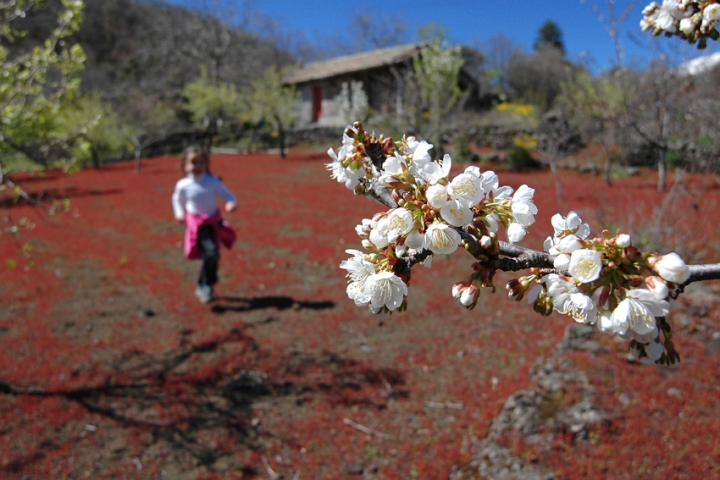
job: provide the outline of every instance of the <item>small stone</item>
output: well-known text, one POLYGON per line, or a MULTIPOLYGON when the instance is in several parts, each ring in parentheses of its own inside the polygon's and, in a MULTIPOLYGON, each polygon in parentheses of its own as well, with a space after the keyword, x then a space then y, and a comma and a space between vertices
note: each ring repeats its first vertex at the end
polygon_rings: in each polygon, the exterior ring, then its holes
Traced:
POLYGON ((343 470, 348 473, 351 474, 362 475, 365 469, 361 466, 356 464, 344 464, 343 466, 343 470))
POLYGON ((667 394, 670 396, 680 397, 682 393, 682 391, 681 390, 677 388, 672 387, 667 390, 667 394))

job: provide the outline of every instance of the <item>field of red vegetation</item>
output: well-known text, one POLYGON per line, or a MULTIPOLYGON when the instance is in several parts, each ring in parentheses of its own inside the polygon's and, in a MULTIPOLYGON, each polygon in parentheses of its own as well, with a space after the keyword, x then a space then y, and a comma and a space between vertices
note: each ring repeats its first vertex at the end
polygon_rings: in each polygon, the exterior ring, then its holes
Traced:
MULTIPOLYGON (((183 259, 180 243, 184 229, 173 221, 169 198, 180 173, 176 157, 145 160, 141 175, 134 174, 130 162, 69 174, 53 172, 18 179, 29 192, 70 201, 69 211, 51 216, 38 207, 5 202, 3 218, 31 225, 0 239, 0 478, 158 478, 181 479, 269 478, 304 479, 336 478, 397 479, 486 478, 469 467, 509 398, 520 390, 538 391, 540 421, 531 432, 511 427, 498 432, 492 442, 509 450, 515 463, 563 478, 711 478, 720 476, 720 339, 719 284, 692 287, 674 306, 670 319, 683 363, 675 370, 629 362, 626 342, 595 334, 582 347, 556 350, 571 319, 557 314, 542 319, 523 304, 509 303, 502 288, 509 275, 500 278, 498 294, 485 293, 472 313, 454 304, 449 288, 469 272, 469 257, 460 252, 413 272, 409 310, 380 321, 347 299, 343 271, 338 268, 347 248, 360 248, 353 226, 381 209, 377 204, 352 194, 327 176, 324 154, 303 153, 284 159, 266 155, 215 155, 211 168, 239 198, 240 210, 227 216, 240 235, 235 249, 223 252, 217 298, 211 305, 199 304, 193 294, 197 264, 183 259), (538 382, 538 367, 550 362, 569 379, 551 392, 538 382), (581 401, 592 405, 598 421, 583 420, 581 429, 565 419, 581 401)), ((550 172, 500 173, 501 183, 517 187, 524 182, 535 188, 540 214, 523 244, 537 248, 552 229, 549 220, 554 213, 575 210, 594 227, 624 227, 640 240, 660 242, 696 261, 720 261, 720 184, 715 176, 688 176, 669 194, 657 193, 652 171, 606 186, 600 177, 562 171, 565 205, 558 205, 550 172)))

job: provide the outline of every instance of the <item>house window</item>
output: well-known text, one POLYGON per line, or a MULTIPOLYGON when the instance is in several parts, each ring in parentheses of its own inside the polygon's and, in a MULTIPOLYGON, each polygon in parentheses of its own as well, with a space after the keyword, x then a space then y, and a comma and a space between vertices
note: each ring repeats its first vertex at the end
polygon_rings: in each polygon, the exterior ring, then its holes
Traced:
POLYGON ((315 85, 312 89, 312 116, 313 122, 317 122, 322 116, 322 104, 323 94, 322 85, 315 85))

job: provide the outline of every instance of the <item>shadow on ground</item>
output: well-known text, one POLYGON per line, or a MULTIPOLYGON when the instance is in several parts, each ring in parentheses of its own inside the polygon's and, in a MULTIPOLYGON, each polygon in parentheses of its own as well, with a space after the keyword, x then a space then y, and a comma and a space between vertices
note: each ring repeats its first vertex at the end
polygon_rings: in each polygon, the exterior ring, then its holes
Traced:
MULTIPOLYGON (((263 437, 274 436, 271 432, 261 431, 253 420, 253 405, 258 402, 274 404, 274 408, 295 409, 312 408, 319 400, 334 405, 363 405, 384 409, 388 398, 408 398, 404 373, 395 369, 378 369, 358 360, 342 357, 332 352, 307 352, 293 351, 279 353, 261 348, 247 332, 256 326, 249 324, 234 328, 212 339, 194 343, 190 340, 194 333, 190 328, 180 332, 179 347, 162 353, 135 351, 126 353, 101 374, 95 374, 91 385, 69 389, 45 390, 35 387, 22 387, 0 382, 0 396, 50 398, 76 404, 97 419, 85 417, 80 421, 96 423, 98 416, 104 419, 103 431, 115 436, 124 436, 129 446, 141 441, 144 449, 160 446, 177 460, 189 455, 197 466, 218 472, 216 462, 239 450, 256 451, 262 448, 263 437), (216 446, 209 446, 205 440, 210 435, 218 439, 216 446), (126 433, 113 433, 113 425, 126 433)), ((39 458, 43 458, 71 439, 51 438, 40 441, 0 468, 5 473, 18 473, 39 458)), ((284 296, 249 300, 252 305, 290 305, 297 304, 284 296)), ((237 465, 245 475, 258 475, 254 467, 237 465)), ((103 368, 88 364, 87 369, 92 372, 103 368)), ((309 302, 309 308, 330 308, 309 302)))
POLYGON ((284 296, 270 296, 249 298, 237 297, 229 297, 216 297, 216 302, 212 307, 213 313, 223 313, 228 311, 241 312, 262 309, 274 308, 278 310, 284 310, 292 308, 296 310, 307 309, 317 310, 330 309, 335 307, 335 303, 331 301, 297 301, 290 297, 284 296))

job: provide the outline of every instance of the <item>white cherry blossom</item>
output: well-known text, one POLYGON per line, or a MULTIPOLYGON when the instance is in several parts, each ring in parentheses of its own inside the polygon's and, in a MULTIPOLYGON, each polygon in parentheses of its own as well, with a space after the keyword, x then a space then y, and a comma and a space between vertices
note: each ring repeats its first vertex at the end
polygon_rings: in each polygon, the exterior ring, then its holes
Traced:
POLYGON ((357 250, 349 249, 345 251, 353 256, 353 257, 340 263, 340 268, 347 270, 350 277, 353 281, 363 280, 368 276, 375 273, 375 268, 372 263, 364 259, 364 254, 357 250))
POLYGON ((580 238, 575 235, 568 235, 561 240, 556 247, 558 251, 563 253, 570 254, 575 251, 580 249, 584 246, 580 238))
POLYGON ((554 308, 561 313, 565 313, 565 303, 570 300, 570 295, 579 292, 578 288, 573 283, 563 280, 559 275, 551 274, 544 277, 540 280, 546 284, 549 297, 552 299, 554 308))
POLYGON ((600 255, 597 251, 588 249, 580 249, 572 252, 568 271, 573 278, 583 283, 589 283, 599 278, 601 272, 603 267, 602 259, 600 255))
POLYGON ((371 276, 375 274, 375 268, 373 264, 365 259, 362 252, 355 250, 345 250, 354 256, 353 257, 340 263, 340 268, 347 270, 351 281, 348 285, 346 291, 350 299, 355 301, 356 305, 366 305, 369 301, 369 297, 364 292, 366 280, 371 276))
POLYGON ((461 241, 461 238, 459 234, 454 228, 442 223, 435 223, 428 228, 424 236, 424 242, 423 246, 434 253, 439 254, 451 254, 457 249, 461 241))
POLYGON ((410 248, 417 249, 422 247, 424 242, 424 234, 415 229, 413 229, 407 236, 405 240, 405 244, 410 248))
MULTIPOLYGON (((480 177, 481 181, 481 187, 485 193, 491 192, 497 190, 499 187, 499 181, 498 177, 496 173, 492 171, 487 171, 482 173, 480 177)), ((512 194, 512 187, 506 187, 511 189, 508 196, 512 194)), ((498 199, 498 195, 494 195, 495 198, 498 199)))
POLYGON ((442 179, 448 177, 452 165, 452 161, 450 156, 446 154, 441 163, 434 162, 430 162, 423 165, 419 170, 419 172, 416 176, 421 179, 429 182, 434 185, 442 179))
POLYGON ((432 159, 428 151, 433 148, 433 145, 428 143, 424 140, 419 142, 413 137, 407 137, 407 150, 411 157, 413 162, 423 164, 432 161, 432 159))
POLYGON ((325 165, 327 170, 329 170, 331 174, 331 178, 335 179, 340 183, 344 183, 348 189, 354 190, 360 184, 360 179, 365 172, 361 169, 355 171, 343 165, 340 160, 346 156, 347 148, 344 146, 339 149, 337 155, 331 147, 327 152, 328 154, 334 161, 325 165))
POLYGON ((398 277, 394 273, 385 271, 372 275, 366 279, 364 293, 369 296, 371 306, 375 311, 387 306, 390 311, 396 310, 402 303, 403 299, 408 293, 407 285, 398 277))
POLYGON ((567 217, 563 217, 560 213, 554 215, 551 220, 554 230, 554 237, 561 238, 566 231, 577 229, 577 231, 573 233, 582 239, 586 239, 590 233, 590 228, 588 224, 584 223, 576 212, 573 211, 569 212, 567 217))
POLYGON ((691 17, 686 17, 680 21, 679 27, 680 31, 688 35, 692 33, 696 29, 696 24, 695 20, 691 17))
POLYGON ((514 191, 512 187, 508 186, 502 186, 492 190, 493 198, 497 201, 508 199, 512 196, 514 191))
POLYGON ((526 234, 526 228, 521 224, 516 222, 512 222, 507 228, 508 238, 511 243, 516 243, 522 240, 526 234))
POLYGON ((454 178, 450 183, 448 187, 448 193, 453 200, 458 200, 464 202, 467 206, 471 208, 477 204, 484 197, 484 192, 482 189, 481 180, 477 176, 467 173, 462 173, 454 178))
POLYGON ((578 323, 591 324, 595 324, 597 316, 597 307, 591 298, 584 294, 579 292, 569 294, 569 297, 563 305, 563 313, 573 317, 578 323))
POLYGON ((561 253, 556 256, 553 261, 553 265, 555 269, 563 271, 567 271, 569 267, 571 258, 570 255, 561 253))
POLYGON ((426 192, 426 196, 428 200, 428 204, 434 208, 442 208, 446 204, 448 200, 448 196, 447 189, 444 185, 437 184, 429 187, 426 192))
POLYGON ((644 289, 635 289, 627 292, 627 297, 619 303, 612 315, 613 328, 619 334, 623 336, 629 336, 641 342, 645 343, 656 338, 658 332, 655 317, 666 315, 668 311, 668 303, 662 300, 658 300, 652 293, 644 289))
POLYGON ((476 176, 476 177, 481 178, 482 173, 481 172, 480 168, 476 166, 469 166, 464 170, 464 174, 465 173, 476 176))
POLYGON ((387 216, 388 224, 388 231, 387 233, 388 241, 392 243, 396 241, 398 237, 406 235, 413 229, 413 220, 412 215, 406 208, 396 208, 387 216))
POLYGON ((389 243, 388 233, 390 229, 390 225, 387 215, 378 220, 376 226, 370 232, 369 236, 369 240, 378 248, 382 248, 386 247, 389 243))
POLYGON ((440 213, 444 221, 453 226, 458 227, 462 227, 469 224, 473 219, 473 213, 464 203, 457 200, 452 200, 448 202, 441 208, 440 213))
POLYGON ((523 184, 513 195, 512 210, 516 221, 524 226, 528 226, 535 222, 534 216, 539 211, 532 201, 535 190, 523 184))
POLYGON ((393 182, 397 182, 397 177, 403 173, 404 169, 407 169, 407 165, 404 158, 397 153, 393 156, 387 157, 382 166, 382 172, 378 179, 379 183, 387 187, 391 187, 393 182))

